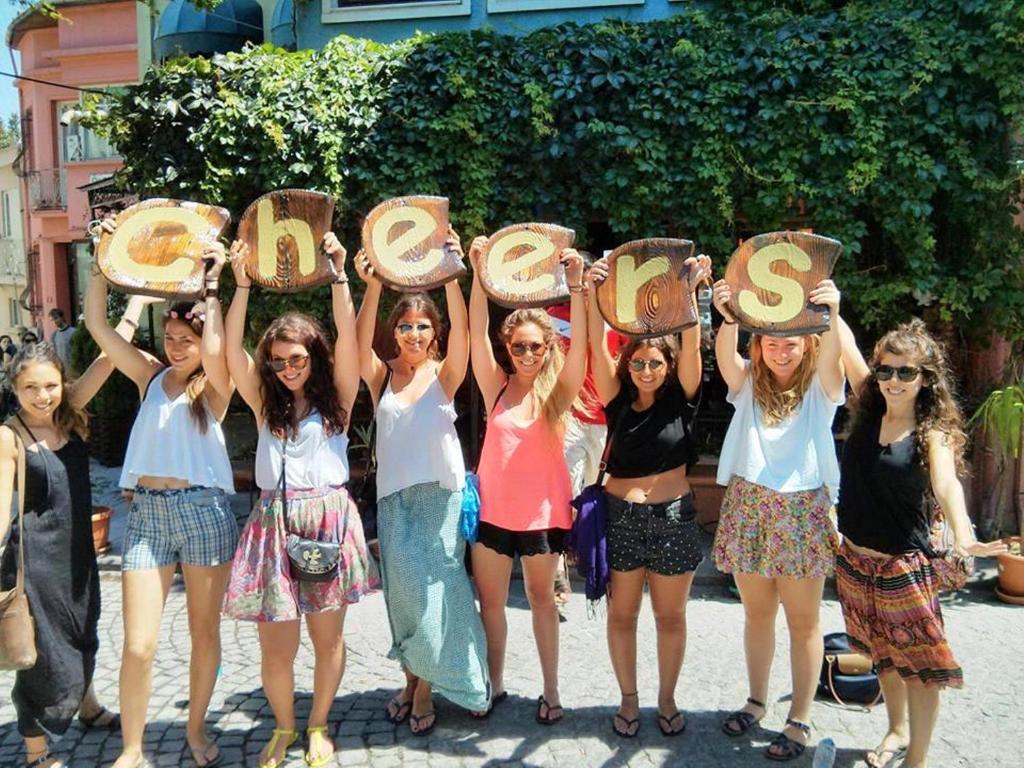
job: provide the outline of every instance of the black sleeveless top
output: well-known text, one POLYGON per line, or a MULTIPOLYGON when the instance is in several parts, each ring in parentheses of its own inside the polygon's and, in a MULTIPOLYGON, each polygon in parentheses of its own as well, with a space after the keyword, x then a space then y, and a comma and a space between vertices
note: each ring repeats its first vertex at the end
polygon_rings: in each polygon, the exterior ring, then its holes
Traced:
POLYGON ((860 422, 846 441, 842 457, 839 501, 837 511, 839 532, 855 545, 894 555, 912 551, 922 551, 930 555, 934 553, 929 541, 932 516, 929 476, 920 462, 914 433, 886 446, 879 445, 881 417, 860 422))
POLYGON ((700 401, 699 394, 692 402, 688 401, 678 380, 674 377, 660 389, 653 404, 643 411, 634 411, 632 400, 626 386, 622 386, 617 396, 605 406, 611 448, 606 471, 610 476, 620 478, 642 477, 674 469, 683 465, 692 466, 699 458, 691 427, 700 401))

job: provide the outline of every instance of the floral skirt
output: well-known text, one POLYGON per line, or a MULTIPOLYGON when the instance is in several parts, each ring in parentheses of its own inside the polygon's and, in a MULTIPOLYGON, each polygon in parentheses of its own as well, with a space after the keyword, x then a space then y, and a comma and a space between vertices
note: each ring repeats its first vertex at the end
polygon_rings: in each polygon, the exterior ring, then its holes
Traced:
POLYGON ((770 578, 785 577, 798 579, 824 577, 832 574, 838 539, 830 514, 831 503, 828 491, 824 486, 814 490, 783 493, 734 476, 726 489, 713 548, 714 563, 719 570, 728 573, 751 574, 770 578))
POLYGON ((963 684, 963 674, 947 642, 939 602, 939 579, 929 558, 923 552, 911 552, 885 559, 871 557, 853 551, 844 542, 838 554, 836 565, 836 584, 851 646, 870 656, 880 671, 895 670, 903 679, 915 679, 926 685, 960 688, 963 684))
POLYGON ((264 491, 246 523, 233 560, 230 580, 225 598, 224 613, 235 619, 273 622, 297 620, 301 615, 337 610, 360 599, 364 595, 379 586, 379 578, 368 556, 360 517, 356 506, 344 488, 287 491, 287 524, 280 492, 264 491), (288 532, 319 541, 342 544, 337 578, 324 582, 304 582, 293 577, 286 550, 288 532))

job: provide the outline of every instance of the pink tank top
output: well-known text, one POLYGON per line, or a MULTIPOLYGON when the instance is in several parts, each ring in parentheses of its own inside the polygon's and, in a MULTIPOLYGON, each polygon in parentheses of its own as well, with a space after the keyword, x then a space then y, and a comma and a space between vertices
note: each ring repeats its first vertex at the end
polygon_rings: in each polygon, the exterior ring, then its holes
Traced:
POLYGON ((481 491, 481 521, 511 531, 529 531, 556 528, 571 529, 571 483, 565 458, 563 440, 541 415, 526 427, 516 422, 499 399, 489 419, 478 469, 481 491))

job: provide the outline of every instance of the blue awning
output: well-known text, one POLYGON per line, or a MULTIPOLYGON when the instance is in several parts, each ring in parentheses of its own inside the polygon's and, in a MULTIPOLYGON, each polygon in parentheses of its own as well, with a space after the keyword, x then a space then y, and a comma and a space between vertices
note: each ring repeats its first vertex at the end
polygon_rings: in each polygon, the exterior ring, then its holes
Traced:
POLYGON ((225 0, 212 11, 199 10, 186 0, 172 0, 160 17, 153 43, 154 57, 159 63, 178 55, 209 55, 241 50, 245 43, 250 42, 258 44, 263 42, 263 15, 261 6, 254 0, 225 0))
POLYGON ((289 50, 295 50, 297 44, 294 23, 294 5, 293 0, 277 0, 272 16, 270 27, 270 40, 273 44, 289 50))

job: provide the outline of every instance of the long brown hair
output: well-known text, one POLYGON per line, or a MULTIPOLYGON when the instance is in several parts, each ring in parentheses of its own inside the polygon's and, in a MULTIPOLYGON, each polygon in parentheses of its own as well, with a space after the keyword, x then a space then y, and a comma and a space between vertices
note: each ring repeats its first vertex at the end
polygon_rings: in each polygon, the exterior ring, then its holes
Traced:
POLYGON ((62 387, 61 401, 53 414, 54 426, 63 439, 69 438, 73 432, 83 440, 88 439, 88 415, 85 411, 73 408, 68 397, 68 381, 64 365, 52 344, 47 341, 23 346, 14 356, 8 365, 7 371, 12 387, 16 389, 18 378, 27 366, 34 364, 50 364, 58 371, 62 387))
MULTIPOLYGON (((209 415, 205 388, 208 380, 201 362, 198 367, 188 375, 185 392, 189 405, 190 416, 201 434, 205 434, 209 425, 209 415)), ((201 341, 205 322, 205 308, 201 303, 179 302, 172 305, 164 314, 164 330, 170 320, 177 321, 186 325, 201 341)))
POLYGON ((794 375, 792 385, 786 390, 782 389, 764 360, 762 345, 763 335, 753 335, 750 342, 750 350, 752 386, 754 399, 761 408, 766 425, 778 424, 783 421, 797 409, 809 387, 816 369, 820 343, 819 337, 815 335, 804 336, 805 346, 802 359, 794 375))
POLYGON ((616 370, 616 375, 622 386, 628 394, 631 402, 636 400, 638 396, 638 390, 631 376, 629 365, 631 358, 639 349, 650 348, 660 351, 666 362, 666 378, 656 393, 657 397, 664 391, 665 387, 673 382, 678 383, 677 371, 679 347, 675 334, 671 334, 652 338, 642 339, 637 338, 631 339, 627 345, 620 350, 616 370))
POLYGON ((300 414, 295 411, 293 394, 280 380, 271 367, 271 346, 276 341, 301 344, 309 355, 310 374, 304 386, 304 394, 311 408, 319 412, 326 434, 331 435, 343 433, 349 416, 340 403, 334 380, 334 357, 332 347, 322 326, 314 319, 302 313, 289 312, 274 320, 265 331, 256 349, 256 362, 263 402, 263 417, 271 433, 279 436, 297 434, 300 414))
POLYGON ((499 334, 502 341, 506 346, 510 343, 514 331, 522 325, 532 323, 541 330, 544 343, 548 350, 541 368, 534 381, 531 394, 535 404, 549 424, 557 424, 564 412, 553 396, 559 373, 564 363, 564 356, 560 346, 555 338, 555 331, 549 315, 542 309, 531 308, 514 310, 503 321, 499 334))
POLYGON ((909 358, 921 369, 922 385, 915 402, 915 442, 922 465, 928 468, 928 435, 933 429, 942 432, 953 451, 958 474, 965 474, 964 454, 966 443, 963 415, 956 400, 953 380, 944 346, 929 333, 923 321, 915 318, 898 326, 883 336, 876 344, 869 364, 871 371, 856 402, 855 426, 869 419, 879 419, 886 411, 886 404, 873 371, 883 355, 888 354, 909 358))
POLYGON ((404 295, 393 308, 388 319, 389 337, 393 350, 393 356, 398 356, 400 350, 394 338, 395 331, 403 315, 410 311, 423 315, 428 319, 433 328, 433 337, 427 351, 427 356, 434 360, 440 359, 440 348, 439 343, 442 330, 442 322, 438 308, 431 298, 426 293, 418 292, 404 295))

